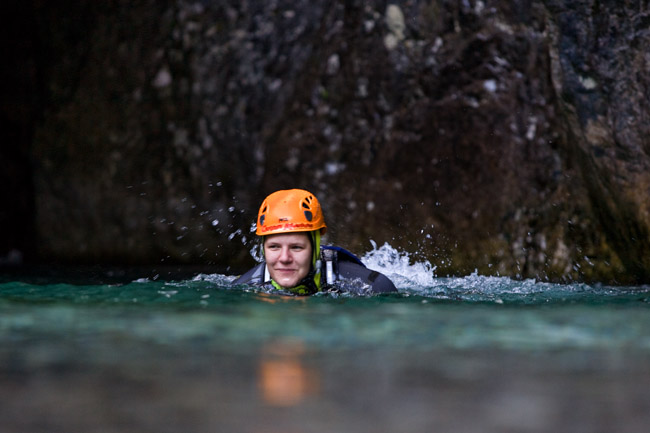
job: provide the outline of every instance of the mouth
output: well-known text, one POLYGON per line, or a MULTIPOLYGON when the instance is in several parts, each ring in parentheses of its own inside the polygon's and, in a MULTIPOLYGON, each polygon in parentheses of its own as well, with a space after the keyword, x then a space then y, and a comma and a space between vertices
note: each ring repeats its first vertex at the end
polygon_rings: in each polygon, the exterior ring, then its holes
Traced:
POLYGON ((296 271, 297 270, 291 269, 276 269, 276 272, 285 273, 292 273, 296 271))

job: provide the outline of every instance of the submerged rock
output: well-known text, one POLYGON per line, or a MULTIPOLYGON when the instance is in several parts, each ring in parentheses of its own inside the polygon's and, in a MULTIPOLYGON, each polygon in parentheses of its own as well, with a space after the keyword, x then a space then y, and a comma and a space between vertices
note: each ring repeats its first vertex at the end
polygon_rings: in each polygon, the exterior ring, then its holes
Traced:
POLYGON ((31 4, 46 53, 31 51, 43 73, 36 80, 46 93, 29 147, 33 173, 36 222, 32 250, 40 260, 209 263, 244 267, 254 244, 250 228, 262 197, 279 188, 300 187, 312 190, 323 203, 330 228, 329 240, 361 253, 370 248, 370 239, 412 252, 436 265, 438 275, 478 273, 540 278, 635 282, 650 281, 650 164, 648 87, 648 13, 640 6, 591 1, 463 2, 343 2, 309 1, 198 2, 182 1, 95 6, 92 1, 75 4, 77 14, 38 1, 31 4), (59 27, 50 24, 50 16, 67 17, 59 27))

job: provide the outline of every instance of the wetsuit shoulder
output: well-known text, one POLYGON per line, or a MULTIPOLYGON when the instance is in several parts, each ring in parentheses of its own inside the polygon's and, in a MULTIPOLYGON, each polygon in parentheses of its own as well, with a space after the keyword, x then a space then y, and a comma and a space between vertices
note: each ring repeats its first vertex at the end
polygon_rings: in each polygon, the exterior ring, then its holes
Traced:
POLYGON ((326 250, 330 250, 335 252, 337 257, 337 261, 347 261, 355 263, 359 265, 364 266, 360 259, 355 255, 349 251, 341 247, 329 245, 321 245, 321 251, 326 250))
POLYGON ((265 262, 262 262, 251 269, 236 279, 232 283, 233 285, 242 284, 259 284, 263 282, 264 278, 265 262))
POLYGON ((381 273, 370 269, 364 266, 351 261, 339 261, 338 268, 339 278, 344 279, 359 279, 370 286, 373 293, 384 293, 397 292, 397 289, 390 279, 381 273))

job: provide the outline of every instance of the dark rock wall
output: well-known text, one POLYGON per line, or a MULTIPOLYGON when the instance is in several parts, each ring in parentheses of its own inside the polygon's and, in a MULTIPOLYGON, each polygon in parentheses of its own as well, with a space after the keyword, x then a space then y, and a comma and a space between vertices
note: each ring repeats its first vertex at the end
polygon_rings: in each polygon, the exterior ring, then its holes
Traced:
POLYGON ((587 190, 592 218, 598 222, 604 238, 603 250, 613 250, 621 263, 624 275, 648 281, 650 276, 650 201, 650 126, 649 120, 650 88, 650 58, 646 47, 650 39, 650 8, 647 2, 572 2, 548 1, 548 6, 553 25, 549 29, 553 42, 553 55, 552 80, 559 96, 559 108, 564 125, 567 156, 577 167, 587 190))
MULTIPOLYGON (((2 147, 21 151, 31 162, 21 185, 33 185, 34 228, 22 228, 26 236, 32 235, 33 256, 43 261, 134 263, 211 263, 240 269, 252 261, 248 252, 255 243, 250 229, 263 196, 279 188, 302 187, 315 192, 326 209, 330 240, 361 254, 371 248, 369 241, 387 242, 437 266, 437 275, 479 273, 566 280, 648 282, 650 270, 649 71, 650 14, 647 2, 583 1, 194 1, 68 2, 55 5, 35 0, 27 3, 23 16, 33 27, 18 34, 35 42, 15 67, 37 72, 38 100, 22 105, 32 111, 29 138, 2 147)), ((21 157, 11 157, 7 166, 18 167, 21 157)), ((13 232, 4 215, 2 231, 13 232)), ((21 176, 4 175, 13 182, 21 176)), ((4 103, 3 122, 9 111, 4 103)))

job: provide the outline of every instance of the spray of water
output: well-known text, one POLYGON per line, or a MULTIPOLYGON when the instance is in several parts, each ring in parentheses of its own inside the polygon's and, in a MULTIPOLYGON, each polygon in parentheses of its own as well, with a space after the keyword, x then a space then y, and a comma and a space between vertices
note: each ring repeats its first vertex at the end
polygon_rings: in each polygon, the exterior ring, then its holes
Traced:
POLYGON ((211 274, 201 274, 203 273, 197 275, 190 280, 193 282, 207 282, 212 283, 220 287, 228 287, 232 281, 233 281, 238 277, 233 275, 211 274))
POLYGON ((387 243, 379 247, 372 239, 371 242, 373 249, 364 255, 360 260, 370 269, 375 270, 384 274, 391 279, 398 289, 405 288, 414 289, 431 287, 435 285, 435 271, 436 267, 427 260, 420 262, 414 262, 408 252, 400 251, 397 250, 387 243))
POLYGON ((523 299, 534 302, 564 299, 588 293, 610 293, 609 289, 596 289, 586 284, 576 283, 563 285, 537 281, 533 279, 518 280, 501 276, 489 276, 479 275, 476 271, 469 275, 453 277, 437 277, 435 273, 436 267, 427 260, 421 261, 415 261, 410 253, 398 250, 386 243, 379 248, 375 242, 371 241, 373 249, 365 254, 360 260, 369 268, 383 273, 390 278, 402 294, 423 296, 431 298, 442 299, 501 303, 523 299))

